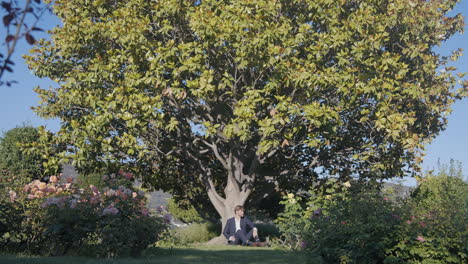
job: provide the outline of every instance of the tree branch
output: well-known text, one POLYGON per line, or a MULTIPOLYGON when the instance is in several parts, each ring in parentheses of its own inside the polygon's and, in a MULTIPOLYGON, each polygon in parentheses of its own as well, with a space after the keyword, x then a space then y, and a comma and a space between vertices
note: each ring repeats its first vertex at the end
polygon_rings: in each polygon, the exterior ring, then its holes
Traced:
POLYGON ((230 169, 228 165, 228 163, 225 158, 222 157, 218 150, 218 149, 217 145, 213 142, 212 144, 208 143, 207 141, 202 139, 201 141, 206 145, 212 149, 216 157, 220 162, 223 166, 225 168, 229 170, 230 169))
POLYGON ((7 67, 7 65, 10 61, 10 59, 15 49, 21 31, 21 27, 24 25, 24 21, 31 2, 30 0, 27 0, 25 6, 22 16, 21 15, 20 23, 17 24, 16 30, 13 41, 12 45, 10 46, 7 40, 7 44, 8 50, 7 55, 1 68, 0 69, 0 81, 7 67))

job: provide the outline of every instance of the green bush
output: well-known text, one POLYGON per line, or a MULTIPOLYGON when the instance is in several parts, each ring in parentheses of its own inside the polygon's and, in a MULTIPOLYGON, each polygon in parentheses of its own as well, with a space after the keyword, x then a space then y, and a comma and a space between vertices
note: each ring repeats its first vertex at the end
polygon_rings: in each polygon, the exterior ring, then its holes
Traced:
POLYGON ((274 223, 270 222, 266 222, 262 223, 255 223, 255 225, 258 229, 258 233, 260 238, 263 240, 267 237, 269 237, 269 239, 272 239, 279 238, 281 234, 279 229, 274 223))
POLYGON ((19 224, 23 221, 23 215, 21 214, 21 210, 12 203, 9 198, 9 194, 5 193, 6 189, 0 189, 0 246, 5 246, 8 237, 10 237, 10 233, 14 230, 20 230, 19 224))
POLYGON ((175 228, 168 231, 163 240, 156 243, 159 246, 187 246, 192 244, 203 243, 208 241, 215 237, 219 236, 220 225, 209 222, 202 223, 194 223, 184 227, 175 228))
POLYGON ((22 148, 22 145, 37 141, 39 138, 39 133, 36 127, 25 126, 14 128, 4 133, 3 137, 0 138, 0 170, 2 170, 4 178, 10 178, 15 177, 15 181, 21 181, 20 184, 24 184, 32 180, 41 178, 44 174, 43 163, 45 160, 40 154, 26 154, 22 148))
POLYGON ((197 211, 191 204, 180 205, 172 198, 168 199, 167 208, 168 212, 175 218, 185 223, 201 223, 205 221, 197 211))
POLYGON ((459 177, 441 172, 436 176, 430 175, 419 179, 418 187, 412 192, 411 196, 403 199, 391 199, 380 191, 380 185, 367 182, 350 182, 340 183, 335 180, 330 180, 318 185, 306 200, 305 205, 300 203, 301 200, 290 193, 284 200, 285 208, 276 221, 283 235, 290 240, 283 244, 293 248, 301 247, 320 257, 327 263, 466 263, 468 259, 468 249, 466 241, 468 241, 468 184, 459 177))
POLYGON ((328 263, 382 263, 385 258, 386 249, 396 245, 394 232, 400 225, 403 212, 390 201, 384 198, 380 193, 379 189, 367 186, 353 184, 344 192, 329 195, 320 205, 309 217, 309 223, 304 234, 303 246, 314 253, 320 256, 328 263))
POLYGON ((283 212, 279 213, 278 217, 275 221, 280 233, 280 238, 274 242, 281 246, 285 246, 293 249, 297 249, 301 247, 302 243, 302 234, 306 227, 308 223, 306 215, 307 215, 301 203, 302 197, 297 197, 293 194, 289 194, 284 197, 284 200, 279 203, 285 206, 283 212))
POLYGON ((427 177, 420 179, 419 185, 413 193, 409 205, 411 214, 406 217, 404 224, 399 227, 396 232, 398 235, 398 244, 388 250, 389 257, 386 263, 466 263, 468 259, 468 184, 460 178, 441 173, 437 176, 430 175, 427 177))
POLYGON ((165 228, 161 220, 153 217, 148 217, 126 218, 118 215, 114 216, 111 215, 100 221, 96 230, 97 237, 99 242, 98 246, 102 249, 97 256, 102 257, 131 256, 135 257, 140 255, 142 251, 150 245, 154 244, 158 239, 162 237, 165 228))

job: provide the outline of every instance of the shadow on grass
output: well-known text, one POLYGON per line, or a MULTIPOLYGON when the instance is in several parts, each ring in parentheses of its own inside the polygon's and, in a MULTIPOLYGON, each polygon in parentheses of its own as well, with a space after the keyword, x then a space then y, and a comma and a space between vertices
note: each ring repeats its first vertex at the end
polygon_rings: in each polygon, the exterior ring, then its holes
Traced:
POLYGON ((266 263, 273 264, 281 264, 286 263, 290 264, 299 263, 305 263, 309 264, 320 263, 317 259, 303 253, 267 248, 220 247, 201 247, 199 248, 159 248, 147 250, 144 257, 131 259, 127 258, 113 259, 97 259, 77 257, 55 257, 51 258, 41 257, 0 256, 0 263, 31 264, 60 264, 64 263, 71 264, 133 264, 141 263, 148 264, 152 263, 173 264, 205 264, 216 263, 243 264, 247 263, 254 264, 266 263))

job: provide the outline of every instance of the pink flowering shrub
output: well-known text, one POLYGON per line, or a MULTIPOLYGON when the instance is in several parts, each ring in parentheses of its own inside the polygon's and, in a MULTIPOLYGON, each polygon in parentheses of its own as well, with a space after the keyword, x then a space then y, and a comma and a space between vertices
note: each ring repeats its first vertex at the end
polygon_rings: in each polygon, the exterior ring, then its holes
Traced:
POLYGON ((37 230, 35 240, 27 240, 22 244, 33 245, 42 245, 38 253, 46 255, 60 255, 70 253, 84 254, 104 257, 115 256, 137 255, 149 245, 155 242, 163 232, 166 226, 161 217, 150 216, 146 207, 146 200, 143 192, 136 191, 129 180, 133 177, 130 173, 120 173, 106 178, 107 187, 101 188, 92 185, 86 186, 78 185, 71 179, 62 179, 52 175, 48 183, 38 181, 34 181, 20 188, 8 192, 9 203, 20 207, 26 204, 31 210, 20 212, 23 217, 21 229, 12 232, 23 233, 34 224, 37 230), (92 249, 92 252, 79 252, 84 248, 92 249))

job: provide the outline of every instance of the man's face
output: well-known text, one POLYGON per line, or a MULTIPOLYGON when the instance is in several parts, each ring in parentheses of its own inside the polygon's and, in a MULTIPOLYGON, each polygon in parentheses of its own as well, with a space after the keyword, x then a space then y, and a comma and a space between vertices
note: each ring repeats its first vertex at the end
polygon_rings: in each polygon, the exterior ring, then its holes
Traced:
POLYGON ((236 213, 237 216, 242 217, 244 216, 244 211, 242 208, 241 210, 237 210, 236 213))

